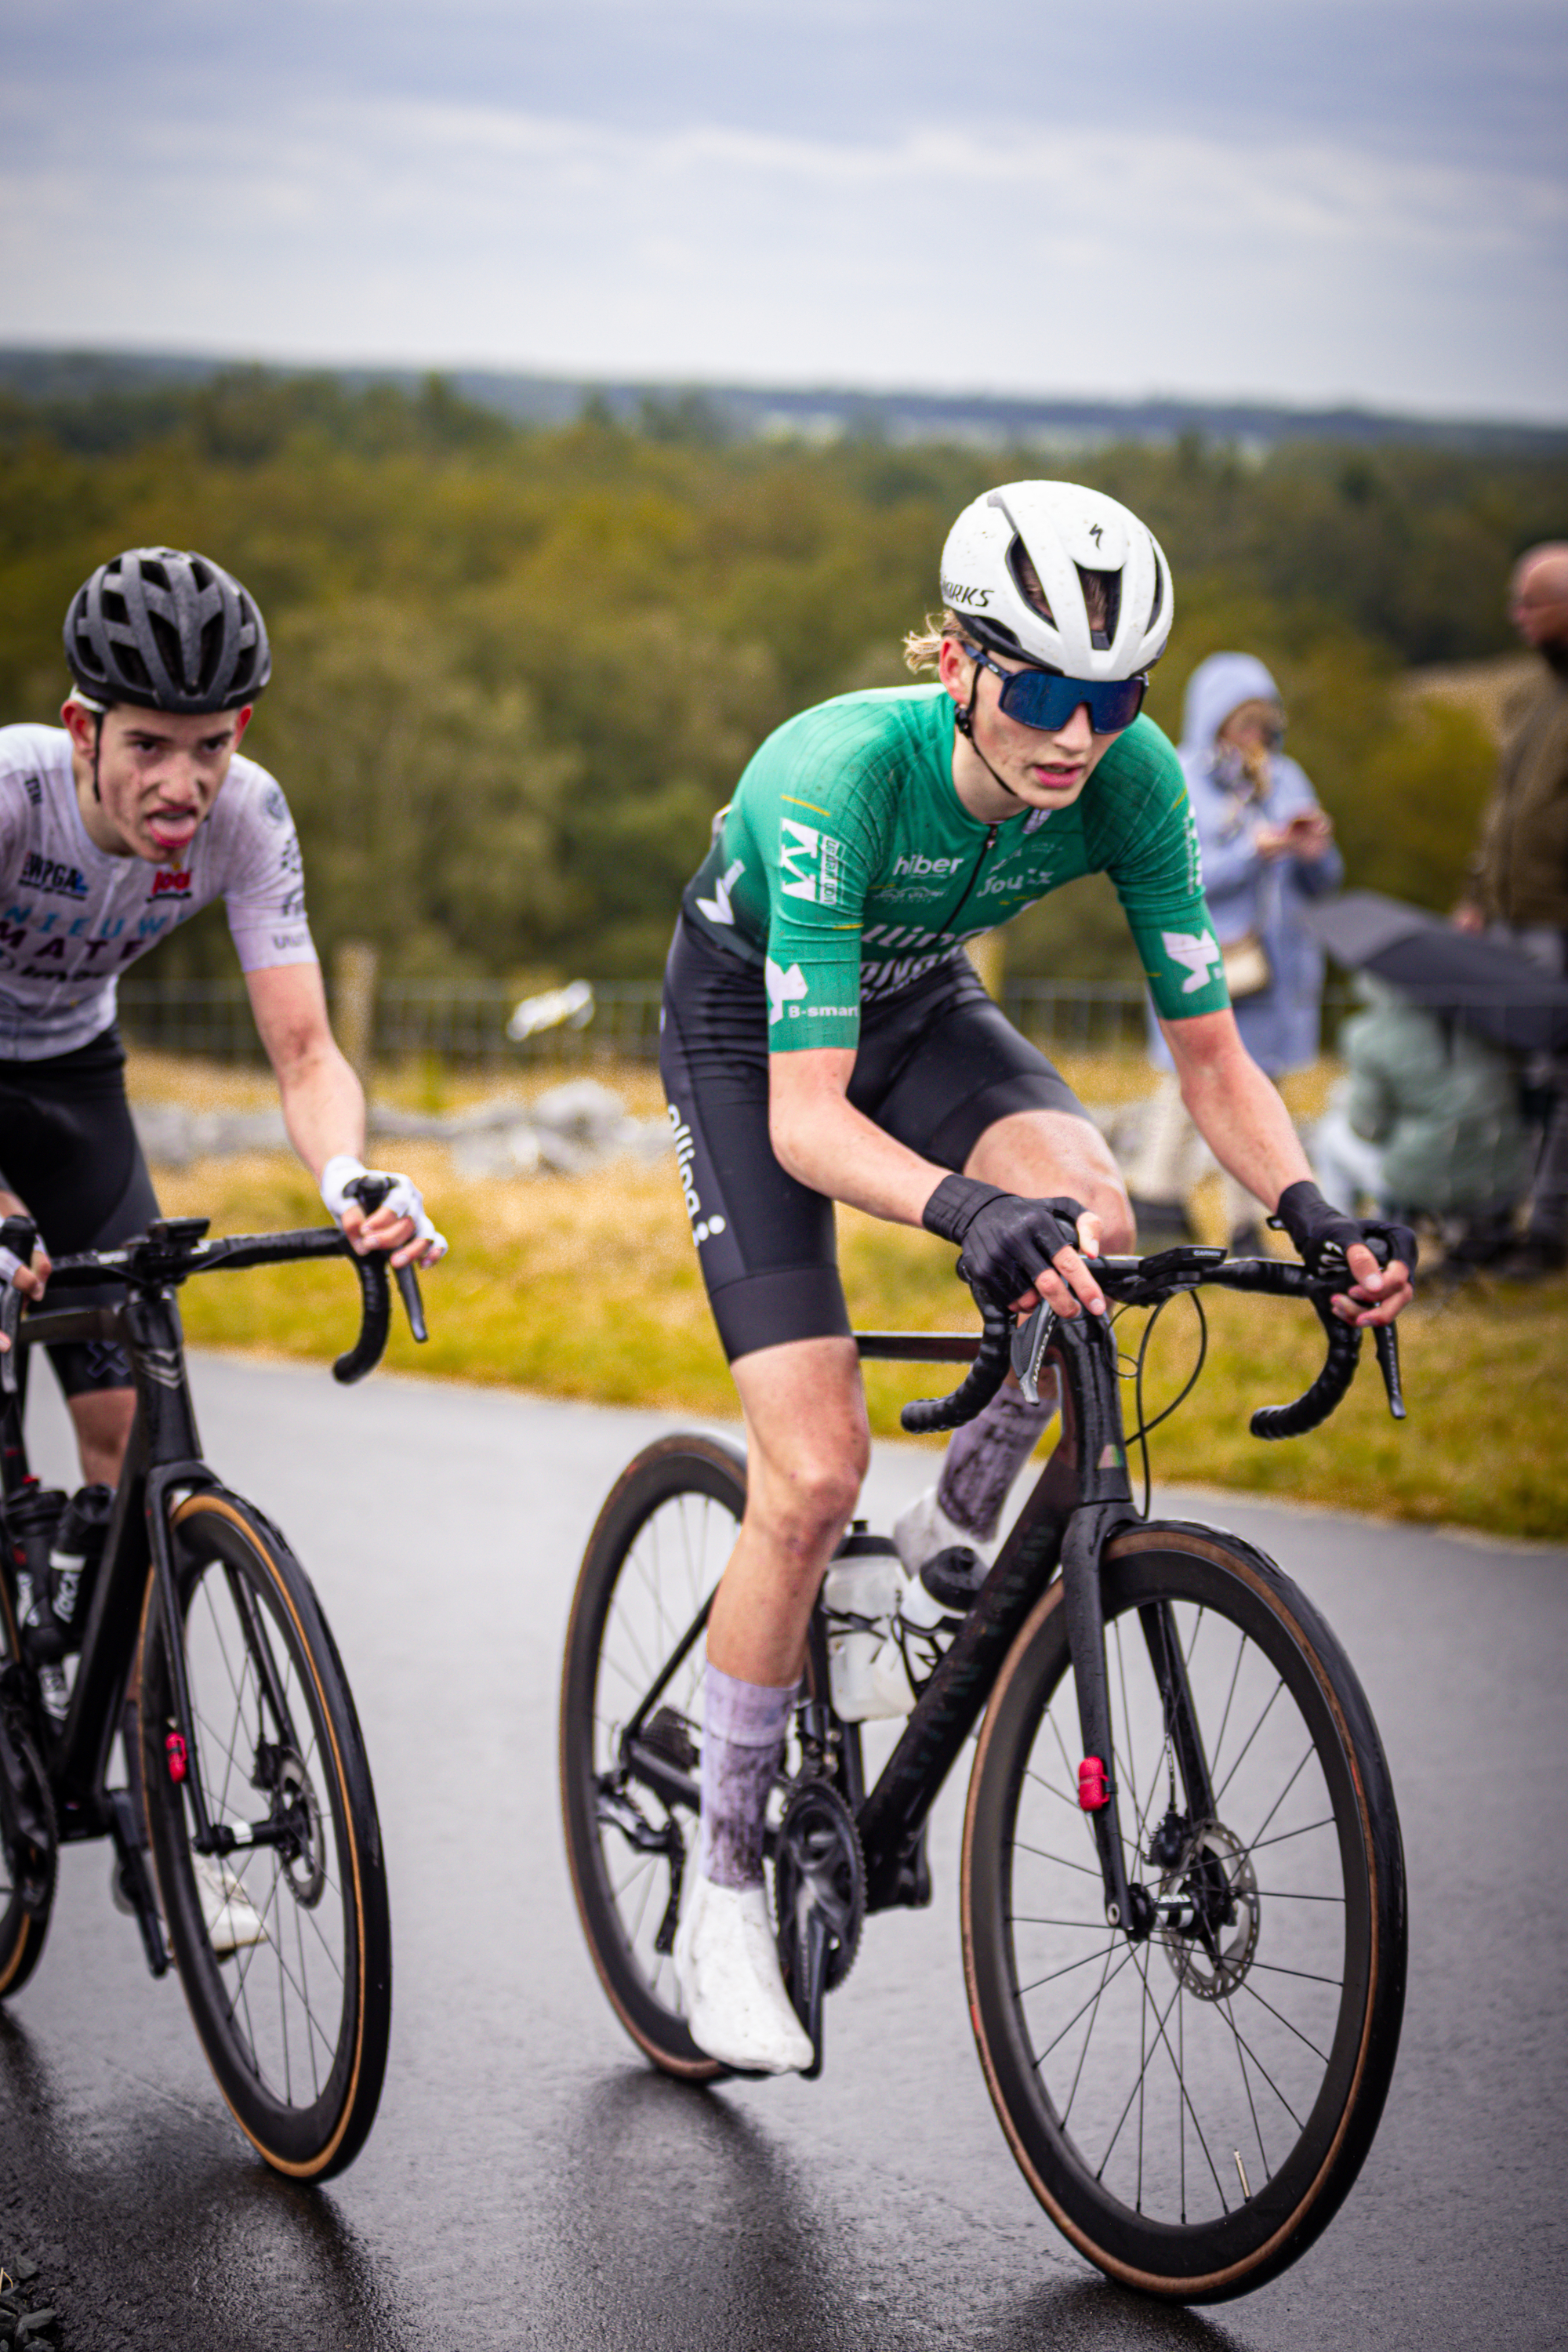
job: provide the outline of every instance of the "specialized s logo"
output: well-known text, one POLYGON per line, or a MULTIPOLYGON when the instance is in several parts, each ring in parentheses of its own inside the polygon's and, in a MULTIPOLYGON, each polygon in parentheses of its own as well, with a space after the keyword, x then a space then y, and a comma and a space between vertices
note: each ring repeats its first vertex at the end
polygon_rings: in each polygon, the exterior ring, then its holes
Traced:
POLYGON ((712 923, 733 928, 734 920, 731 894, 737 880, 744 869, 744 861, 737 857, 715 882, 713 899, 698 897, 696 904, 700 912, 712 923))
POLYGON ((780 854, 782 873, 791 878, 781 880, 781 894, 831 907, 838 905, 843 844, 818 829, 784 817, 781 821, 780 854))
POLYGON ((799 1002, 808 994, 807 983, 797 961, 785 971, 770 957, 764 961, 764 977, 769 1001, 769 1023, 771 1026, 782 1020, 786 1004, 799 1002))
POLYGON ((1189 976, 1183 983, 1183 993, 1193 993, 1204 988, 1211 979, 1210 966, 1220 967, 1223 960, 1219 947, 1212 935, 1206 932, 1198 934, 1166 930, 1161 933, 1163 944, 1173 959, 1187 970, 1189 976))
POLYGON ((192 872, 188 869, 179 870, 161 867, 154 873, 149 901, 165 898, 189 898, 192 888, 192 872))

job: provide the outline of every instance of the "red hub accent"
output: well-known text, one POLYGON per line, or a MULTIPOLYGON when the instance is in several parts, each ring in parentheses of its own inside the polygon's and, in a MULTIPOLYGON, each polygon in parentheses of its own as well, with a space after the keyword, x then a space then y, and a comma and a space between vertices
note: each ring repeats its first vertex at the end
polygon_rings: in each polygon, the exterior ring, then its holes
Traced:
POLYGON ((176 1732, 168 1735, 165 1743, 169 1777, 176 1783, 182 1783, 186 1778, 188 1767, 186 1744, 182 1735, 176 1732))
POLYGON ((1097 1758, 1089 1758, 1080 1762, 1078 1772, 1079 1806, 1083 1811, 1091 1811, 1103 1809, 1109 1801, 1108 1770, 1102 1760, 1097 1758))

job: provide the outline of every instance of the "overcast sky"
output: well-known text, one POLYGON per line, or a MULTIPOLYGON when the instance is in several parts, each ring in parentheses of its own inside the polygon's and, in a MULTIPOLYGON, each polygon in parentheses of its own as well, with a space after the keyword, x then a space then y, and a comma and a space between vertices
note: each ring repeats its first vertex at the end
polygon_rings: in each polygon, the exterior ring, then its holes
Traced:
POLYGON ((0 338, 12 342, 179 349, 272 358, 495 365, 556 373, 1060 393, 1241 394, 1313 404, 1343 397, 1426 412, 1568 418, 1568 8, 1553 0, 270 0, 240 11, 201 0, 0 0, 7 72, 0 107, 0 338))

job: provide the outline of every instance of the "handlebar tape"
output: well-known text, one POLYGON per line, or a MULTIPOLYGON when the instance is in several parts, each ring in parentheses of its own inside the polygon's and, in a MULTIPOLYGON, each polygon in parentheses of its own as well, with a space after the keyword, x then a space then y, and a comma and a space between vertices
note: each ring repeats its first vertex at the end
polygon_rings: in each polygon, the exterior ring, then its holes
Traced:
POLYGON ((975 1418, 997 1393, 1010 1367, 1011 1318, 1007 1309, 983 1297, 979 1298, 984 1331, 973 1362, 960 1387, 945 1399, 918 1401, 906 1405, 900 1414, 901 1425, 912 1434, 950 1431, 975 1418))
POLYGON ((1254 1436, 1267 1441, 1289 1438, 1308 1433, 1326 1421, 1346 1396, 1355 1376, 1363 1339, 1361 1328, 1340 1320, 1323 1300, 1314 1295, 1313 1303, 1327 1333, 1328 1346, 1324 1366, 1307 1391, 1292 1404, 1258 1409, 1252 1414, 1249 1425, 1254 1436))
POLYGON ((390 1328, 391 1301, 384 1260, 380 1254, 352 1258, 360 1284, 362 1297, 362 1326, 354 1348, 340 1356, 333 1364, 333 1378, 342 1384, 353 1384, 364 1377, 378 1363, 385 1349, 390 1328))

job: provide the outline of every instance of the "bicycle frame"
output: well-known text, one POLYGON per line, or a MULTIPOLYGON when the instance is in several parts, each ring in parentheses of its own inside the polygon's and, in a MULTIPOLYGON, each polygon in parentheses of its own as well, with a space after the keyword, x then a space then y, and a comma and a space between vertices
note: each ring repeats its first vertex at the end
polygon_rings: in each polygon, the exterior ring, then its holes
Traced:
MULTIPOLYGON (((110 1759, 134 1665, 151 1569, 165 1624, 177 1629, 180 1614, 172 1533, 172 1503, 180 1493, 222 1486, 202 1457, 175 1286, 189 1272, 325 1256, 349 1256, 360 1277, 363 1317, 359 1342, 333 1368, 340 1381, 358 1379, 380 1358, 391 1311, 384 1262, 357 1256, 336 1230, 321 1229, 205 1242, 205 1219, 157 1220, 143 1240, 58 1265, 51 1280, 63 1287, 124 1279, 128 1296, 116 1307, 50 1308, 21 1316, 17 1293, 4 1302, 14 1350, 0 1358, 0 1493, 8 1500, 31 1484, 23 1430, 24 1391, 16 1350, 54 1343, 108 1339, 122 1346, 132 1367, 137 1402, 67 1712, 58 1728, 40 1722, 61 1843, 111 1836, 139 1919, 151 1970, 161 1976, 168 1965, 149 1875, 141 1819, 130 1790, 109 1788, 110 1759)), ((178 1739, 183 1743, 196 1852, 220 1855, 255 1839, 208 1819, 181 1642, 167 1643, 178 1739)), ((15 1619, 15 1577, 7 1552, 3 1570, 15 1619)), ((279 1723, 289 1720, 282 1692, 268 1693, 279 1723)))
MULTIPOLYGON (((1014 1640, 1058 1570, 1084 1752, 1079 1799, 1091 1823, 1101 1869, 1107 1924, 1134 1941, 1148 1937, 1156 1908, 1146 1890, 1127 1879, 1112 1750, 1100 1578, 1102 1549, 1121 1526, 1139 1522, 1127 1465, 1116 1340, 1108 1316, 1056 1320, 1043 1360, 1059 1374, 1061 1435, 961 1626, 921 1692, 885 1766, 868 1794, 863 1790, 858 1725, 839 1723, 827 1702, 826 1633, 818 1609, 809 1638, 816 1694, 801 1710, 806 1745, 828 1757, 856 1820, 865 1861, 867 1910, 921 1905, 930 1898, 921 1849, 928 1817, 963 1745, 981 1717, 1014 1640)), ((1281 1260, 1225 1260, 1221 1251, 1187 1246, 1152 1258, 1093 1261, 1109 1292, 1127 1304, 1146 1304, 1199 1284, 1309 1300, 1328 1335, 1328 1360, 1307 1395, 1290 1406, 1262 1409, 1253 1416, 1254 1433, 1267 1437, 1294 1435, 1328 1417, 1352 1381, 1363 1335, 1331 1314, 1332 1283, 1281 1260)), ((1207 1819, 1215 1809, 1209 1769, 1182 1656, 1167 1612, 1158 1605, 1139 1612, 1191 1819, 1207 1819)), ((626 1726, 623 1760, 668 1803, 698 1808, 696 1782, 642 1738, 643 1727, 678 1664, 704 1630, 705 1606, 626 1726)), ((988 1343, 960 1334, 856 1333, 862 1360, 972 1363, 988 1343)), ((1374 1333, 1392 1412, 1403 1418, 1394 1334, 1386 1326, 1374 1333)), ((915 1427, 943 1425, 929 1409, 915 1409, 915 1427)))

